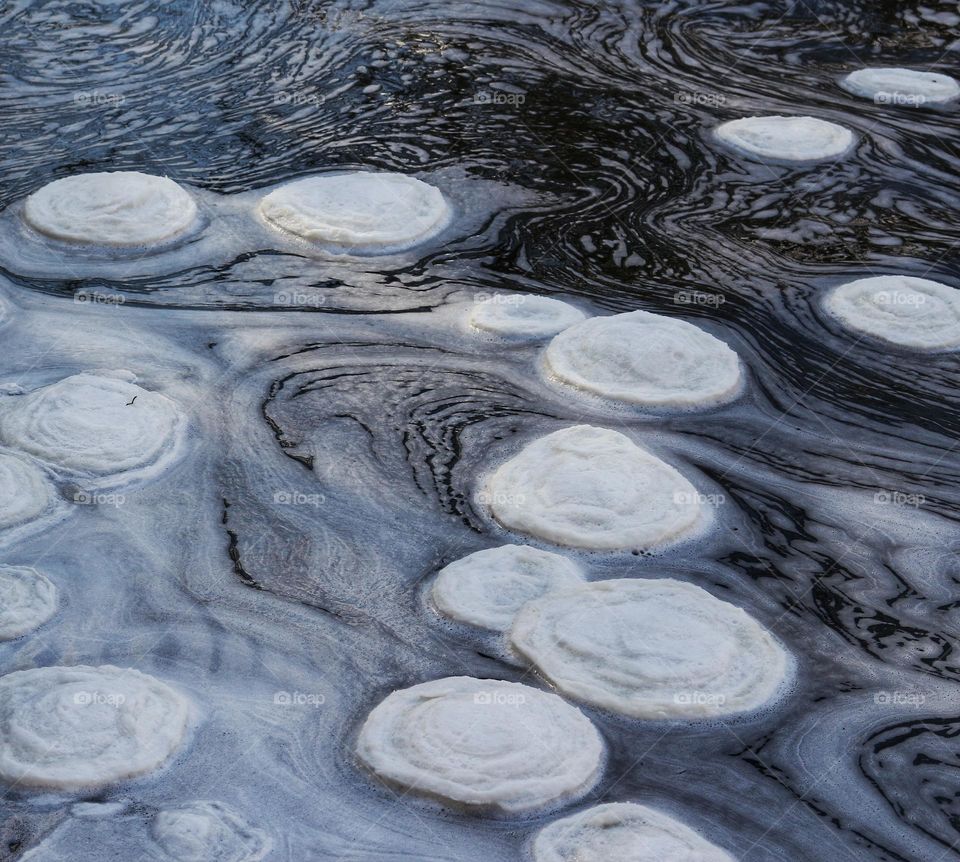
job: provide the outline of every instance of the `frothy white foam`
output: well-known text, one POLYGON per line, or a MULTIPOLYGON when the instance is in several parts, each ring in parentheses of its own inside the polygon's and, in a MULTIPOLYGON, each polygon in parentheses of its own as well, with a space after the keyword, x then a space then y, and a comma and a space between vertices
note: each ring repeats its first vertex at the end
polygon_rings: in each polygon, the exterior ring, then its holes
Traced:
POLYGON ((583 574, 576 564, 560 555, 521 545, 505 545, 497 548, 482 550, 449 564, 438 573, 431 592, 431 599, 438 610, 446 616, 480 627, 502 632, 509 628, 517 611, 527 602, 549 591, 583 583, 583 574))
POLYGON ((136 172, 124 171, 80 174, 51 182, 26 198, 23 217, 32 228, 48 236, 71 242, 111 247, 151 246, 171 241, 191 228, 197 220, 197 207, 192 197, 176 183, 169 179, 136 172))
POLYGON ((394 692, 373 710, 361 730, 357 750, 360 759, 383 780, 434 798, 474 809, 488 809, 512 813, 549 806, 585 793, 596 782, 602 769, 604 747, 598 732, 582 713, 556 696, 521 684, 453 676, 394 692))
POLYGON ((56 587, 45 575, 29 567, 1 566, 0 571, 0 640, 8 640, 19 637, 34 630, 51 618, 56 611, 58 604, 58 593, 56 587))
POLYGON ((631 803, 612 803, 597 806, 550 824, 539 832, 533 844, 534 862, 734 862, 733 857, 704 839, 684 824, 651 808, 631 803))
POLYGON ((764 116, 743 118, 725 123, 716 128, 714 133, 718 140, 741 152, 762 159, 806 162, 838 157, 849 151, 856 144, 856 137, 849 129, 834 123, 807 116, 764 116))
POLYGON ((533 295, 497 295, 475 302, 472 307, 469 318, 470 325, 475 329, 506 337, 543 338, 554 335, 583 320, 586 316, 577 308, 559 300, 533 295))
POLYGON ((828 293, 823 302, 824 308, 848 327, 896 345, 925 350, 951 350, 960 348, 960 290, 926 279, 902 276, 877 276, 858 280, 841 285, 828 293))
POLYGON ((507 528, 566 546, 598 550, 646 549, 683 538, 697 531, 705 518, 702 498, 693 485, 674 468, 632 442, 627 436, 611 430, 581 424, 555 432, 531 443, 493 473, 480 499, 488 503, 494 517, 507 528))
POLYGON ((516 616, 510 635, 513 648, 528 660, 563 693, 594 706, 633 717, 647 719, 714 717, 756 709, 771 699, 785 681, 789 665, 788 656, 770 634, 742 609, 715 598, 699 587, 671 579, 653 580, 620 579, 593 583, 548 594, 525 605, 516 616))
POLYGON ((667 408, 711 405, 734 397, 741 389, 741 370, 737 354, 723 342, 695 326, 684 321, 642 311, 637 311, 606 317, 595 317, 575 325, 555 337, 544 352, 547 373, 563 382, 604 397, 650 407, 667 408))
POLYGON ((21 525, 33 520, 54 506, 54 488, 38 465, 24 458, 8 453, 0 453, 0 530, 21 525))
POLYGON ((12 397, 0 402, 0 436, 5 442, 59 467, 99 477, 159 467, 175 454, 184 421, 180 408, 168 398, 121 379, 85 373, 69 377, 22 396, 12 397))
POLYGON ((0 678, 0 778, 19 785, 70 790, 103 786, 147 773, 161 766, 182 744, 188 725, 189 703, 185 697, 159 680, 130 668, 77 666, 73 667, 47 667, 11 673, 0 678))
POLYGON ((411 247, 437 233, 449 223, 452 213, 443 195, 437 188, 413 177, 400 174, 357 171, 348 173, 310 177, 287 184, 266 195, 260 203, 260 213, 273 226, 308 240, 357 252, 393 251, 411 247))
POLYGON ((152 829, 153 837, 163 852, 164 858, 178 862, 257 862, 268 854, 272 842, 267 834, 250 826, 239 814, 226 804, 215 801, 197 801, 160 811, 156 816, 152 829))
POLYGON ((952 101, 960 97, 960 84, 951 76, 896 67, 886 68, 867 68, 854 71, 842 79, 841 86, 855 95, 872 99, 882 104, 905 105, 940 104, 952 101))

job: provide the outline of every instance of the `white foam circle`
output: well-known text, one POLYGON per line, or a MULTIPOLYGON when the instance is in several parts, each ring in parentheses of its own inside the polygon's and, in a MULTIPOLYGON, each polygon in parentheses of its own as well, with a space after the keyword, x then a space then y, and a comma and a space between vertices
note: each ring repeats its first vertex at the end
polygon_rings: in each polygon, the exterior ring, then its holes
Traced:
POLYGON ((54 503, 54 489, 44 473, 36 464, 24 458, 8 453, 0 453, 0 529, 4 529, 19 526, 35 519, 53 507, 54 503))
POLYGON ((509 628, 516 613, 525 603, 549 591, 584 583, 580 567, 563 556, 523 545, 505 545, 500 547, 478 551, 450 564, 439 572, 431 590, 431 599, 435 607, 445 616, 482 628, 503 632, 509 628))
POLYGON ((671 579, 645 580, 622 579, 597 582, 548 594, 525 605, 516 616, 510 635, 511 645, 562 692, 578 700, 609 711, 640 719, 706 718, 754 710, 771 700, 782 686, 788 671, 788 656, 773 637, 741 608, 720 600, 698 587, 671 579))
POLYGON ((479 499, 490 507, 492 515, 506 528, 561 545, 592 550, 648 549, 683 539, 697 532, 705 520, 704 498, 678 470, 632 442, 627 436, 611 430, 584 425, 559 430, 531 443, 493 473, 479 499))
POLYGON ((631 803, 610 803, 593 807, 550 824, 539 832, 533 843, 533 862, 668 862, 734 862, 733 857, 703 838, 683 823, 651 808, 631 803))
POLYGON ((356 252, 370 252, 400 250, 416 245, 441 231, 451 219, 451 210, 442 193, 436 188, 416 178, 402 174, 356 171, 305 178, 285 185, 264 196, 260 204, 260 213, 269 224, 307 240, 356 252))
POLYGON ((179 407, 166 397, 121 379, 85 373, 66 378, 22 396, 12 397, 0 402, 0 437, 10 445, 60 467, 100 477, 156 467, 176 450, 184 417, 179 407))
POLYGON ((15 566, 1 566, 0 571, 0 640, 8 640, 20 637, 36 629, 50 619, 58 609, 58 592, 53 582, 43 574, 32 568, 15 566))
POLYGON ((135 670, 107 666, 46 667, 16 672, 0 677, 0 779, 24 786, 70 790, 100 787, 151 772, 159 767, 182 745, 188 726, 189 704, 186 698, 160 680, 135 670))
POLYGON ((384 781, 423 795, 470 809, 514 813, 546 807, 581 795, 592 787, 601 773, 605 750, 598 732, 582 713, 556 696, 521 684, 464 677, 452 677, 418 685, 392 693, 371 712, 360 733, 356 751, 361 761, 384 781))
POLYGON ((34 230, 56 239, 76 243, 110 247, 152 246, 172 241, 193 227, 197 219, 197 208, 192 196, 171 179, 137 172, 119 171, 80 174, 51 182, 28 197, 24 209, 24 219, 34 230))
POLYGON ((743 118, 722 124, 713 131, 718 140, 738 151, 762 160, 801 162, 810 162, 840 157, 853 148, 857 137, 849 129, 834 123, 807 116, 765 116, 743 118))
POLYGON ((942 104, 956 100, 960 95, 960 84, 951 76, 896 67, 858 69, 841 79, 841 86, 852 94, 874 100, 879 104, 906 105, 942 104))
POLYGON ((152 827, 152 835, 166 859, 176 862, 258 862, 265 857, 271 848, 272 842, 266 833, 249 825, 234 809, 224 803, 216 801, 197 801, 161 810, 155 817, 152 827))
POLYGON ((895 345, 921 350, 954 350, 960 348, 960 290, 928 279, 903 276, 876 276, 857 280, 836 287, 827 294, 823 302, 824 308, 849 328, 895 345))
POLYGON ((575 325, 555 337, 544 353, 545 371, 557 380, 603 397, 651 408, 683 408, 709 406, 734 398, 742 388, 739 357, 727 344, 686 321, 641 311, 592 318, 575 325))
POLYGON ((533 295, 516 294, 512 295, 497 295, 485 298, 474 303, 470 311, 469 322, 474 329, 505 337, 524 338, 545 338, 556 334, 585 319, 584 313, 570 304, 552 298, 533 295))

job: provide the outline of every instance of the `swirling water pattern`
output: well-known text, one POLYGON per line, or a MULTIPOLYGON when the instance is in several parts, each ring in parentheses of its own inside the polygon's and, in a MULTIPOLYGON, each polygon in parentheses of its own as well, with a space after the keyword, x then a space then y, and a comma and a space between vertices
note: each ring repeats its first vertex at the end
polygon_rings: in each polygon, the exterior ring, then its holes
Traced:
POLYGON ((615 427, 699 476, 698 487, 722 502, 708 536, 657 555, 576 554, 592 578, 666 575, 688 580, 748 609, 798 657, 796 684, 775 710, 712 725, 628 722, 590 711, 611 750, 610 766, 590 801, 635 801, 663 808, 745 862, 960 859, 957 765, 960 754, 960 473, 957 357, 904 355, 850 335, 818 309, 821 293, 839 282, 880 273, 906 273, 960 286, 955 246, 960 200, 957 110, 874 104, 846 94, 836 80, 861 65, 900 65, 950 72, 960 33, 957 5, 926 0, 682 0, 410 2, 12 0, 1 10, 4 134, 0 142, 0 287, 7 307, 0 384, 31 389, 80 371, 124 368, 185 406, 192 421, 185 457, 151 485, 73 508, 68 520, 0 548, 3 564, 42 566, 63 593, 58 617, 33 636, 0 644, 2 672, 61 663, 131 665, 177 683, 203 711, 193 740, 161 774, 92 796, 59 797, 2 787, 0 859, 140 859, 145 824, 160 807, 219 798, 273 837, 269 860, 516 860, 547 817, 486 821, 421 803, 374 785, 350 755, 362 717, 390 690, 453 674, 530 681, 490 640, 442 625, 423 605, 424 582, 451 559, 513 539, 476 504, 481 476, 529 440, 579 421, 615 427), (495 344, 463 330, 459 303, 498 290, 558 296, 593 314, 644 309, 688 319, 728 342, 743 358, 749 377, 745 398, 710 412, 656 420, 569 397, 538 377, 539 347, 495 344), (242 216, 264 187, 333 168, 372 168, 420 175, 454 199, 459 218, 437 243, 383 258, 332 258, 275 238, 242 216), (56 178, 93 170, 138 170, 170 176, 197 194, 207 228, 180 247, 153 255, 73 256, 24 236, 17 211, 26 194, 56 178), (812 167, 766 166, 738 159, 709 140, 717 122, 757 113, 807 113, 851 127, 860 139, 851 157, 812 167), (83 820, 75 802, 122 802, 120 815, 83 820))

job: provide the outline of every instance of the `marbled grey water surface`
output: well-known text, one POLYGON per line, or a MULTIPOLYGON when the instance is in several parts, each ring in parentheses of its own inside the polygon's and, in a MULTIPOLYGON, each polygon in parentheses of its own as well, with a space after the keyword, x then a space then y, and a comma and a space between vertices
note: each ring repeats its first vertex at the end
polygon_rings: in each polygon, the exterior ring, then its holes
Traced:
POLYGON ((391 690, 455 674, 539 683, 487 638, 443 623, 425 606, 425 583, 443 564, 514 539, 476 503, 481 477, 532 439, 577 422, 617 428, 695 476, 718 506, 706 535, 658 554, 570 552, 592 579, 667 576, 689 581, 749 611, 796 656, 796 680, 783 700, 752 716, 708 723, 630 721, 585 708, 611 751, 604 777, 583 803, 638 801, 670 813, 743 862, 933 862, 960 858, 960 533, 960 364, 956 354, 919 355, 883 347, 845 331, 819 309, 824 290, 853 278, 900 272, 960 286, 956 240, 960 216, 960 132, 956 109, 877 104, 843 92, 837 79, 864 65, 899 65, 951 73, 960 41, 957 4, 926 1, 582 2, 578 0, 317 2, 10 1, 1 9, 0 292, 5 308, 0 385, 29 390, 82 371, 125 370, 182 405, 190 422, 181 458, 154 481, 84 501, 66 478, 57 484, 70 512, 56 523, 2 541, 0 563, 40 568, 61 590, 60 612, 33 635, 0 643, 0 673, 56 664, 113 664, 157 675, 191 697, 200 715, 183 749, 158 773, 92 793, 55 794, 0 785, 0 860, 161 860, 149 833, 159 811, 203 799, 225 804, 270 838, 269 861, 526 860, 531 837, 557 813, 503 819, 466 815, 378 785, 352 755, 362 719, 391 690), (748 373, 744 397, 711 410, 658 418, 566 395, 538 374, 542 343, 498 343, 463 328, 463 303, 499 291, 560 297, 591 315, 644 309, 694 322, 737 350, 748 373), (267 187, 334 169, 381 169, 415 175, 441 188, 457 215, 442 235, 413 250, 379 257, 331 256, 276 237, 245 216, 267 187), (56 178, 98 170, 135 170, 172 177, 197 197, 205 229, 156 254, 65 252, 24 235, 18 209, 26 195, 56 178), (709 138, 714 125, 743 115, 807 113, 851 128, 860 140, 852 155, 812 166, 763 165, 725 152, 709 138))

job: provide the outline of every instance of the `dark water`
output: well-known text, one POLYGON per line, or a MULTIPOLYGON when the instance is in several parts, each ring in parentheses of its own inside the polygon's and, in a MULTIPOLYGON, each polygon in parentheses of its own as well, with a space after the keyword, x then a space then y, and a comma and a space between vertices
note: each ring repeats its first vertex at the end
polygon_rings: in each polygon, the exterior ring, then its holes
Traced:
POLYGON ((519 680, 524 670, 499 662, 489 645, 444 628, 422 608, 422 581, 448 560, 509 540, 473 502, 480 476, 527 440, 577 421, 611 425, 702 474, 701 485, 726 499, 707 538, 657 556, 583 555, 592 577, 673 575, 748 609, 788 646, 800 663, 795 690, 770 713, 718 724, 629 723, 591 712, 612 750, 609 772, 588 801, 640 801, 668 810, 741 860, 960 860, 960 543, 959 370, 956 355, 913 357, 854 339, 818 312, 818 295, 836 283, 881 272, 924 276, 956 285, 960 168, 957 111, 879 106, 844 93, 836 78, 861 65, 901 65, 950 72, 960 40, 958 4, 925 2, 693 2, 72 3, 10 1, 0 14, 3 128, 0 137, 0 276, 10 314, 0 378, 29 388, 83 368, 126 368, 189 405, 194 423, 189 456, 162 480, 131 494, 126 506, 82 511, 49 533, 2 550, 3 561, 41 565, 62 586, 66 608, 39 636, 0 645, 2 671, 55 663, 130 664, 175 681, 199 703, 204 718, 184 754, 159 775, 94 797, 128 805, 124 817, 71 820, 68 799, 8 790, 0 802, 0 860, 44 842, 35 859, 138 859, 137 830, 158 806, 193 799, 223 799, 274 838, 270 860, 507 860, 522 858, 530 836, 550 817, 511 822, 471 818, 394 796, 361 776, 349 753, 360 722, 382 695, 395 688, 455 673, 519 680), (691 320, 734 346, 751 372, 746 397, 722 410, 652 421, 569 400, 539 381, 535 346, 495 350, 451 324, 450 304, 493 289, 563 296, 591 313, 646 309, 691 320), (454 200, 460 217, 438 243, 387 258, 333 260, 261 245, 233 224, 223 202, 275 183, 337 167, 391 169, 431 179, 454 200), (23 245, 15 224, 16 202, 54 177, 118 168, 165 174, 196 190, 216 231, 152 258, 65 262, 23 245), (716 150, 707 137, 716 122, 756 113, 807 113, 847 125, 861 137, 855 154, 837 164, 799 168, 760 166, 716 150), (323 694, 323 707, 277 708, 277 690, 323 694), (276 505, 278 492, 313 498, 309 505, 276 505), (124 302, 74 302, 79 292, 124 302))

